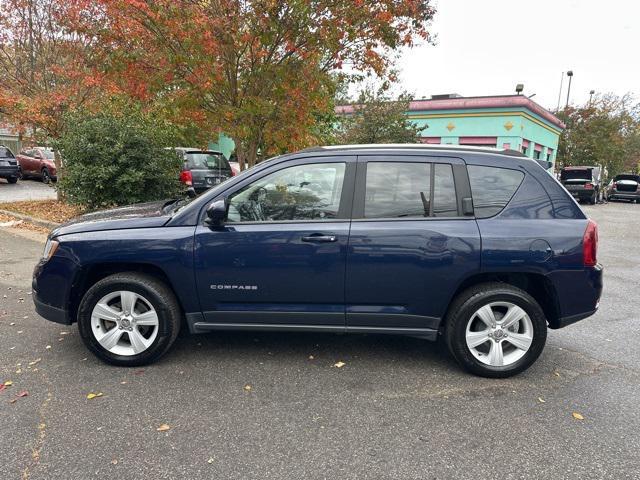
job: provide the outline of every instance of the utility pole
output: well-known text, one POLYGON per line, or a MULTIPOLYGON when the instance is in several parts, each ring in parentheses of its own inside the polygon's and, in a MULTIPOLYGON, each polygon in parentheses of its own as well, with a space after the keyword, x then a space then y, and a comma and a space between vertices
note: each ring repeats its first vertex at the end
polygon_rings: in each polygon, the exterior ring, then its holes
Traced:
POLYGON ((567 93, 567 97, 566 101, 565 110, 568 108, 570 97, 571 84, 573 75, 573 71, 572 70, 568 70, 570 71, 567 71, 567 75, 569 78, 568 88, 567 93))
POLYGON ((593 104, 592 103, 592 99, 595 92, 595 90, 590 90, 590 94, 589 105, 593 104))

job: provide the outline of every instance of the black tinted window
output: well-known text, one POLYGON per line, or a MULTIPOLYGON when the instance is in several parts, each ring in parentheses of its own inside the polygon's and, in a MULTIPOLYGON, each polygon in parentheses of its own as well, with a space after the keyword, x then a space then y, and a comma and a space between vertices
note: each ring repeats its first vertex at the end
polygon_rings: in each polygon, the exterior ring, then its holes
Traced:
POLYGON ((0 158, 14 158, 14 156, 11 151, 7 148, 3 146, 0 146, 0 158))
POLYGON ((433 215, 437 217, 448 217, 457 216, 457 200, 453 174, 451 165, 445 164, 434 164, 434 202, 433 215))
POLYGON ((368 162, 367 167, 365 206, 364 217, 369 218, 422 217, 429 216, 430 186, 430 173, 431 165, 426 163, 372 162, 368 162))
POLYGON ((476 166, 468 166, 470 184, 472 192, 475 216, 479 218, 484 218, 493 216, 500 212, 508 203, 518 188, 524 177, 524 173, 514 170, 494 167, 476 166))
POLYGON ((187 165, 189 169, 194 169, 229 170, 230 168, 228 163, 221 154, 206 152, 188 152, 185 156, 187 165))

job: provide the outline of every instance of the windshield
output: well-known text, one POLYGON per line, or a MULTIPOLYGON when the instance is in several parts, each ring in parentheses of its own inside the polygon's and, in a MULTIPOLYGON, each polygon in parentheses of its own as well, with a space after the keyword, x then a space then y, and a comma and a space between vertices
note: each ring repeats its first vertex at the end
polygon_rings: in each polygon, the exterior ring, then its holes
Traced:
POLYGON ((220 169, 225 170, 230 170, 230 167, 228 163, 221 154, 210 152, 189 152, 185 154, 187 167, 190 169, 209 169, 216 170, 220 169))

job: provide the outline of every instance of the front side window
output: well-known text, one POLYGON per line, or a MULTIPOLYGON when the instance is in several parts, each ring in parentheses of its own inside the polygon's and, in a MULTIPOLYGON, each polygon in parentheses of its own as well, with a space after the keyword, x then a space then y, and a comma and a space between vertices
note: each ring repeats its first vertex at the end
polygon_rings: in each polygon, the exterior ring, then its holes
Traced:
POLYGON ((457 200, 452 167, 448 164, 415 163, 403 162, 368 162, 367 168, 364 218, 442 217, 458 216, 457 200))
POLYGON ((279 221, 330 220, 336 218, 338 214, 345 173, 345 163, 323 163, 302 165, 286 168, 268 175, 244 187, 229 197, 228 222, 258 222, 279 221))
POLYGON ((499 213, 509 202, 520 185, 524 177, 523 173, 519 171, 504 168, 480 166, 468 166, 469 179, 472 192, 475 215, 478 218, 485 218, 493 216, 499 213))

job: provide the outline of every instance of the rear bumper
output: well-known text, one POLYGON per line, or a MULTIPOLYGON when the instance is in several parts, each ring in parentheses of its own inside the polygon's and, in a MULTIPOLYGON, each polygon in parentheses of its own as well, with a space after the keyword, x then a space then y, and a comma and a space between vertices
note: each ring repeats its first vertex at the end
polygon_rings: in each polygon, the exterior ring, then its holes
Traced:
POLYGON ((17 177, 19 173, 19 166, 17 165, 10 165, 8 166, 0 166, 0 178, 17 177))
POLYGON ((618 199, 639 200, 640 198, 640 192, 626 192, 617 191, 609 193, 608 198, 611 199, 618 199))
POLYGON ((549 328, 554 329, 562 328, 589 317, 596 313, 598 309, 603 288, 603 266, 599 264, 594 267, 588 267, 578 271, 564 271, 553 274, 552 280, 557 292, 561 316, 554 321, 549 323, 549 328))

